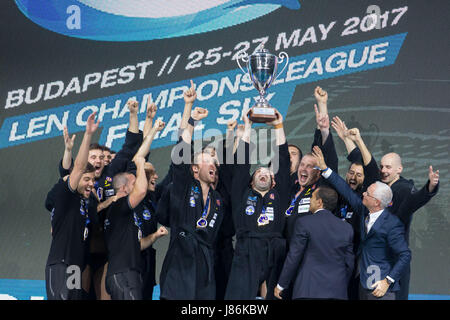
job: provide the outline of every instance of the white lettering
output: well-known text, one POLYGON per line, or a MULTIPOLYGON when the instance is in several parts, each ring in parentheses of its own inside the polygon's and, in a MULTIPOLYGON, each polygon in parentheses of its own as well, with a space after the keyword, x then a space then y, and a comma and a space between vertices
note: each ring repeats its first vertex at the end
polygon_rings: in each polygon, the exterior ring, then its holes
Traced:
POLYGON ((5 109, 16 107, 22 104, 23 103, 25 90, 21 89, 17 89, 19 90, 9 91, 8 94, 7 100, 6 102, 5 109))
POLYGON ((41 122, 47 120, 47 115, 44 116, 39 117, 35 118, 32 118, 30 121, 27 133, 27 138, 33 137, 35 136, 39 136, 44 134, 44 130, 38 131, 35 130, 43 128, 45 127, 45 122, 43 123, 41 122))

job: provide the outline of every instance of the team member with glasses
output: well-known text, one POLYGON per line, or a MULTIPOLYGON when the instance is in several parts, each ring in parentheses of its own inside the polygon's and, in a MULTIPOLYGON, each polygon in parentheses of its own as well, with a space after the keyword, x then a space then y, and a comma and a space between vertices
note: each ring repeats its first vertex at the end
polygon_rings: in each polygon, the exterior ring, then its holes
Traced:
POLYGON ((399 280, 406 270, 411 259, 411 252, 408 247, 405 236, 405 227, 398 217, 389 212, 388 206, 392 200, 392 189, 386 184, 378 181, 370 185, 367 191, 363 193, 363 199, 356 195, 347 183, 338 175, 326 166, 321 150, 315 146, 313 153, 323 176, 348 202, 360 217, 360 228, 361 240, 358 255, 360 281, 359 296, 360 300, 396 300, 395 292, 400 289, 399 280))

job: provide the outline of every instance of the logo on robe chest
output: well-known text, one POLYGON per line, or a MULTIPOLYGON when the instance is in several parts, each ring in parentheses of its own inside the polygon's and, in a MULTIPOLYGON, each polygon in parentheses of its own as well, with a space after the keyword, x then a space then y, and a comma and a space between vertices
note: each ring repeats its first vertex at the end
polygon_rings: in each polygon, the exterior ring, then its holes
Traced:
POLYGON ((149 210, 147 209, 149 208, 144 207, 143 214, 143 216, 144 220, 148 220, 147 221, 151 219, 151 214, 149 210))
POLYGON ((250 205, 251 206, 247 206, 247 209, 246 207, 245 213, 250 216, 254 214, 255 210, 255 207, 250 205))
POLYGON ((112 178, 110 177, 106 177, 104 184, 104 187, 110 187, 112 182, 112 178))

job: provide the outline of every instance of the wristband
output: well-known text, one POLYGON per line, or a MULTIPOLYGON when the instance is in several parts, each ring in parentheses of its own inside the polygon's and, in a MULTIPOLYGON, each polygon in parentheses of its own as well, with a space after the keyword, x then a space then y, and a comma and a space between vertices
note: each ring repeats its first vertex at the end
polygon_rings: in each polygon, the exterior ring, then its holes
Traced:
POLYGON ((283 123, 282 123, 275 125, 274 128, 277 129, 283 128, 283 123))
POLYGON ((326 171, 328 168, 328 167, 324 169, 320 169, 320 167, 316 166, 315 165, 314 169, 319 170, 321 173, 326 171))
POLYGON ((194 127, 195 127, 195 121, 191 116, 188 121, 188 125, 189 124, 194 127))

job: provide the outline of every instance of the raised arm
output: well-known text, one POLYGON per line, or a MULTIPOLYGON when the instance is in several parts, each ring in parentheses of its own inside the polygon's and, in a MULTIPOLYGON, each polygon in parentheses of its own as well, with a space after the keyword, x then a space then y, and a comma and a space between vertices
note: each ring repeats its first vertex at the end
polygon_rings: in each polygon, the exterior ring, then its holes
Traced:
POLYGON ((358 128, 355 128, 348 130, 348 138, 352 141, 357 145, 361 152, 362 157, 364 166, 367 166, 372 160, 372 156, 370 152, 366 146, 360 134, 360 132, 358 128))
POLYGON ((193 110, 191 118, 189 119, 188 124, 186 128, 183 132, 181 136, 183 141, 188 144, 190 145, 192 140, 193 133, 195 124, 195 122, 199 121, 207 117, 208 115, 208 110, 203 108, 197 107, 193 110))
POLYGON ((251 129, 252 123, 248 117, 249 109, 243 114, 244 128, 243 134, 238 144, 231 170, 232 170, 231 196, 232 206, 239 206, 241 199, 243 193, 247 187, 250 180, 250 143, 251 129))
POLYGON ((283 125, 283 118, 281 114, 275 108, 276 116, 277 118, 273 121, 272 122, 268 122, 267 124, 273 126, 274 131, 275 135, 275 140, 277 147, 286 143, 286 138, 283 125))
POLYGON ((144 135, 145 137, 141 145, 136 154, 133 158, 133 162, 137 157, 146 157, 150 150, 150 147, 155 136, 157 132, 161 131, 164 128, 165 124, 162 120, 158 119, 155 123, 155 125, 149 128, 147 128, 148 132, 147 134, 144 130, 144 135))
POLYGON ((315 132, 314 137, 313 146, 319 146, 322 151, 324 155, 325 160, 328 165, 333 171, 338 172, 338 159, 336 150, 333 138, 329 130, 329 119, 328 114, 324 114, 319 112, 317 105, 315 105, 314 108, 316 116, 316 121, 318 129, 315 132))
POLYGON ((237 125, 237 120, 229 120, 227 123, 227 129, 225 139, 225 146, 226 148, 231 150, 231 148, 233 148, 235 137, 235 129, 237 125))
POLYGON ((145 159, 142 157, 138 157, 134 160, 137 168, 136 173, 136 180, 133 189, 128 197, 129 203, 132 209, 136 208, 139 204, 144 198, 147 192, 148 182, 146 177, 144 168, 145 164, 145 159))
POLYGON ((328 114, 327 105, 328 98, 328 94, 327 91, 323 90, 321 87, 317 86, 314 91, 314 95, 316 100, 317 106, 318 104, 319 112, 322 114, 328 114))
MULTIPOLYGON (((129 127, 126 134, 124 143, 121 148, 116 155, 109 165, 105 167, 107 175, 112 177, 118 173, 126 171, 129 163, 133 158, 142 144, 143 142, 143 135, 141 131, 139 131, 137 114, 139 106, 137 101, 130 99, 127 104, 129 111, 129 127)), ((149 127, 148 123, 146 129, 149 130, 150 126, 149 127)))
POLYGON ((322 171, 322 175, 331 185, 350 205, 355 211, 362 215, 364 212, 364 206, 360 198, 350 187, 345 181, 344 179, 340 177, 337 173, 328 168, 325 162, 322 152, 319 147, 315 146, 313 150, 313 155, 316 159, 318 164, 319 169, 322 171))
POLYGON ((338 116, 334 116, 332 120, 331 125, 334 129, 338 135, 340 139, 344 142, 346 149, 349 155, 356 147, 356 146, 355 142, 348 137, 348 129, 345 124, 345 122, 341 120, 338 116))
POLYGON ((127 103, 127 107, 128 105, 130 115, 129 116, 129 126, 128 130, 133 133, 139 133, 138 114, 137 116, 138 110, 138 102, 130 99, 127 103))
POLYGON ((171 157, 172 160, 171 165, 172 179, 174 182, 174 193, 182 193, 187 183, 192 175, 190 169, 191 162, 192 158, 191 153, 191 145, 194 128, 196 122, 206 118, 208 114, 208 110, 198 107, 193 110, 192 115, 188 122, 188 125, 182 133, 180 141, 176 144, 172 150, 171 157))
POLYGON ((80 180, 82 176, 88 162, 89 146, 91 142, 92 136, 97 129, 99 125, 99 121, 95 122, 96 111, 94 112, 88 117, 86 124, 86 128, 82 142, 76 158, 74 163, 74 167, 69 177, 70 186, 72 190, 76 190, 80 180))
POLYGON ((151 102, 150 97, 150 95, 147 101, 146 116, 143 129, 143 134, 144 138, 148 135, 153 125, 153 121, 155 117, 157 109, 157 107, 155 103, 151 102))
MULTIPOLYGON (((276 184, 275 187, 282 198, 282 202, 283 206, 289 201, 290 193, 289 195, 290 187, 290 157, 288 147, 284 130, 283 125, 283 118, 281 114, 277 111, 276 112, 277 119, 273 121, 268 123, 268 124, 273 126, 273 130, 275 134, 275 143, 277 147, 278 154, 275 156, 274 160, 276 159, 278 167, 274 169, 276 169, 275 180, 276 184)), ((272 161, 272 165, 275 163, 272 161)))
POLYGON ((64 130, 63 132, 65 148, 63 157, 62 162, 62 167, 63 169, 68 171, 72 165, 72 150, 73 148, 76 135, 74 134, 70 137, 66 126, 64 126, 64 130))
POLYGON ((186 91, 185 91, 183 95, 185 103, 185 105, 184 109, 181 123, 180 128, 182 130, 186 129, 188 124, 188 121, 191 115, 192 108, 197 96, 196 93, 195 86, 192 80, 190 80, 190 84, 191 84, 190 88, 186 91))
POLYGON ((327 105, 328 96, 327 92, 320 87, 316 87, 314 93, 315 98, 317 103, 315 106, 316 115, 317 127, 321 132, 322 136, 322 144, 324 144, 328 137, 329 133, 329 121, 327 105))
POLYGON ((431 200, 432 197, 437 194, 439 187, 439 170, 433 171, 432 165, 429 168, 428 176, 429 178, 427 182, 420 190, 413 192, 413 190, 408 194, 406 198, 402 200, 401 204, 397 211, 397 215, 404 224, 407 225, 411 222, 411 218, 412 214, 422 207, 431 200))

